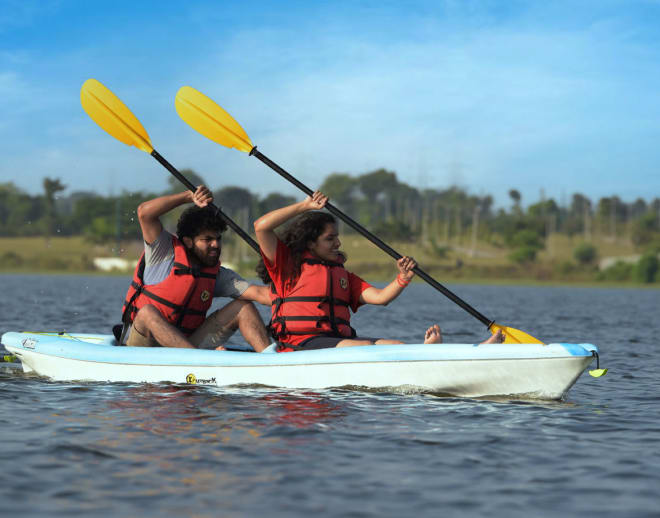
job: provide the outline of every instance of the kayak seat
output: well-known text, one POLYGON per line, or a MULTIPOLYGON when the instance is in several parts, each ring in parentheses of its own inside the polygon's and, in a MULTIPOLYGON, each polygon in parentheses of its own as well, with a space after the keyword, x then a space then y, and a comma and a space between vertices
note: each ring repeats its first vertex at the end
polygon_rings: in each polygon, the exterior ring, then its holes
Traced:
POLYGON ((123 325, 121 324, 117 324, 112 327, 112 332, 114 336, 117 341, 117 345, 121 345, 120 342, 121 335, 123 327, 123 325))

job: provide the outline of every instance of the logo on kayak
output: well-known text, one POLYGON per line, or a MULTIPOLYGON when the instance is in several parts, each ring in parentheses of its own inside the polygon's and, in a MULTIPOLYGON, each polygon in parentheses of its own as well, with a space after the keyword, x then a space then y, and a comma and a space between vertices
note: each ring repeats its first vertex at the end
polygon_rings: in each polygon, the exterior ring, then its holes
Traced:
POLYGON ((34 339, 30 338, 26 338, 21 341, 21 345, 22 344, 24 348, 30 349, 34 349, 36 344, 38 341, 34 339))
POLYGON ((203 302, 207 302, 210 296, 210 295, 209 291, 205 290, 201 293, 200 297, 203 302))
POLYGON ((186 383, 191 384, 218 384, 216 383, 216 379, 215 377, 206 379, 199 379, 193 374, 191 373, 186 376, 186 383))
POLYGON ((340 280, 340 285, 342 289, 346 290, 348 286, 348 283, 346 278, 345 277, 341 277, 340 280))

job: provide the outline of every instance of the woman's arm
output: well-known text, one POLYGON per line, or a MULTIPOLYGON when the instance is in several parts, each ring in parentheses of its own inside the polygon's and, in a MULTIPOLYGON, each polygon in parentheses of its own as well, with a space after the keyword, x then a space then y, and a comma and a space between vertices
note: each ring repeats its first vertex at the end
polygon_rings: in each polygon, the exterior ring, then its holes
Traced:
POLYGON ((255 221, 254 226, 257 239, 263 255, 271 262, 274 262, 277 248, 277 238, 274 229, 296 216, 310 210, 318 210, 323 208, 328 200, 327 196, 323 195, 320 191, 316 191, 311 197, 309 196, 303 201, 272 211, 264 215, 255 221))
POLYGON ((405 256, 397 261, 399 272, 396 279, 382 289, 379 289, 372 286, 363 291, 360 297, 360 303, 376 305, 386 305, 397 297, 403 291, 415 274, 412 270, 416 266, 416 262, 410 257, 405 256))

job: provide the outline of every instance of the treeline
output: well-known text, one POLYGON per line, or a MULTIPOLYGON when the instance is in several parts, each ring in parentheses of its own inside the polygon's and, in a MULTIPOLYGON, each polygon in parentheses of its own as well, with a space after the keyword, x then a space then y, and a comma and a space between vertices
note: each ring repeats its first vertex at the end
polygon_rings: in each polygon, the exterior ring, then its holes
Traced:
MULTIPOLYGON (((589 243, 602 239, 630 243, 640 252, 656 254, 660 251, 660 197, 648 203, 640 198, 632 202, 623 201, 615 195, 594 200, 576 192, 565 205, 541 196, 539 200, 524 207, 520 192, 510 189, 507 207, 495 208, 491 195, 477 196, 457 187, 443 189, 417 189, 399 181, 394 172, 380 169, 359 176, 337 173, 327 175, 320 189, 328 195, 334 204, 376 234, 387 240, 417 242, 434 247, 440 254, 445 247, 460 247, 470 253, 476 250, 478 241, 509 249, 511 262, 523 264, 535 261, 538 252, 546 247, 549 236, 555 233, 580 237, 583 242, 575 252, 575 261, 585 264, 595 261, 596 251, 589 243)), ((0 184, 0 236, 26 236, 83 235, 93 242, 140 239, 141 235, 136 219, 136 211, 139 203, 165 193, 161 192, 124 192, 115 196, 102 196, 87 192, 74 192, 65 196, 60 195, 66 188, 60 179, 44 178, 42 195, 31 196, 11 183, 0 184)), ((264 213, 300 198, 271 193, 263 198, 242 187, 230 186, 214 191, 215 203, 244 228, 249 230, 254 220, 264 213)), ((204 183, 202 178, 192 170, 183 172, 195 184, 204 183)), ((168 192, 179 192, 182 186, 172 177, 168 192)))

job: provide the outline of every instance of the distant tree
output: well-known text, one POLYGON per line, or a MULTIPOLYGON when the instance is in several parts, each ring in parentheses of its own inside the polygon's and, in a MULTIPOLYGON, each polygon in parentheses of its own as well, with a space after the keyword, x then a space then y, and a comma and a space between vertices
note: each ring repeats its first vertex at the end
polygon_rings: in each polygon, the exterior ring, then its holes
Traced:
MULTIPOLYGON (((210 188, 209 186, 200 175, 190 168, 180 170, 180 173, 185 177, 196 187, 200 185, 205 185, 210 188)), ((169 193, 170 192, 180 192, 187 188, 175 177, 171 175, 168 178, 169 193)))
POLYGON ((376 202, 380 197, 385 196, 389 193, 395 191, 398 183, 395 173, 382 169, 378 169, 378 170, 361 175, 358 180, 358 184, 362 192, 369 202, 376 202))
POLYGON ((631 218, 636 219, 644 215, 648 211, 647 205, 644 199, 639 198, 631 204, 631 218))
POLYGON ((386 240, 392 240, 404 242, 411 242, 417 237, 415 233, 411 228, 411 227, 404 222, 399 220, 393 220, 391 221, 383 221, 377 224, 373 229, 373 233, 386 240))
POLYGON ((570 235, 574 235, 583 232, 588 239, 590 234, 591 216, 591 201, 585 196, 579 193, 575 193, 572 197, 572 201, 568 213, 567 218, 564 224, 564 231, 570 235))
POLYGON ((319 188, 323 193, 327 195, 332 203, 350 215, 355 215, 356 211, 356 204, 358 200, 359 192, 359 181, 348 174, 340 173, 333 173, 326 177, 324 181, 319 188))
POLYGON ((634 277, 637 281, 645 283, 651 283, 656 281, 660 267, 657 255, 650 253, 646 253, 638 261, 633 270, 634 277))
POLYGON ((258 202, 257 199, 249 190, 242 187, 234 186, 228 186, 214 192, 214 203, 219 207, 229 216, 235 219, 239 218, 244 219, 247 215, 248 221, 236 222, 242 225, 250 225, 254 218, 255 206, 258 202))
POLYGON ((85 235, 88 240, 96 244, 102 244, 113 240, 116 236, 116 227, 115 222, 111 220, 111 218, 99 216, 91 220, 85 229, 85 235))
POLYGON ((521 195, 519 191, 515 189, 511 189, 508 194, 512 201, 513 201, 514 207, 515 212, 520 213, 521 211, 521 195))
POLYGON ((56 194, 66 189, 66 186, 61 183, 59 179, 52 179, 46 176, 43 181, 45 208, 44 214, 45 226, 44 230, 47 237, 52 236, 57 226, 57 215, 55 201, 56 194))
POLYGON ((634 221, 631 233, 631 240, 635 246, 640 246, 649 244, 657 237, 660 230, 660 223, 656 214, 650 211, 648 211, 634 221))
POLYGON ((264 214, 273 210, 292 204, 296 202, 296 198, 292 196, 288 196, 278 193, 269 193, 263 200, 259 201, 259 214, 264 214))
POLYGON ((39 225, 35 224, 43 215, 43 204, 40 197, 32 197, 15 186, 12 182, 0 184, 0 235, 35 235, 40 233, 39 225))

